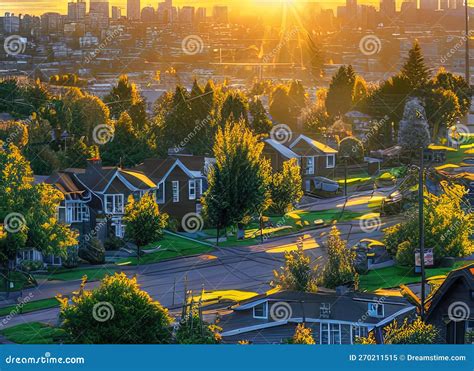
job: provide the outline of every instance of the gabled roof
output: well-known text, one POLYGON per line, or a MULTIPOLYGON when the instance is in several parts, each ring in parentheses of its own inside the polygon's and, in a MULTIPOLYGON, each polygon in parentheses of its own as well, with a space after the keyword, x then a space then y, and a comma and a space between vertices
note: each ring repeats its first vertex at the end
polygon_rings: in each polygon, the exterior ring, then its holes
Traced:
POLYGON ((336 154, 339 152, 338 151, 332 148, 327 145, 312 139, 304 135, 300 135, 290 146, 290 148, 292 148, 298 143, 302 140, 309 144, 311 146, 315 149, 322 152, 326 154, 336 154))
POLYGON ((76 182, 71 173, 58 171, 45 179, 45 183, 53 185, 65 195, 67 196, 73 194, 81 195, 87 190, 76 182))
POLYGON ((277 151, 284 157, 288 159, 292 159, 293 158, 297 159, 301 156, 298 155, 289 148, 277 141, 269 138, 269 139, 264 140, 264 142, 272 147, 277 151))
MULTIPOLYGON (((182 163, 182 158, 170 158, 165 159, 161 159, 155 158, 147 159, 141 164, 135 167, 135 169, 144 173, 155 182, 158 183, 165 181, 169 174, 173 171, 175 167, 178 167, 192 179, 196 178, 197 173, 194 170, 192 171, 186 166, 182 163)), ((197 166, 197 162, 193 163, 193 167, 197 166)))
POLYGON ((460 280, 462 280, 469 289, 469 290, 474 291, 474 262, 463 267, 453 270, 448 274, 446 278, 433 295, 428 299, 428 303, 429 307, 428 309, 427 316, 429 317, 443 298, 446 293, 450 292, 451 288, 454 284, 460 280))

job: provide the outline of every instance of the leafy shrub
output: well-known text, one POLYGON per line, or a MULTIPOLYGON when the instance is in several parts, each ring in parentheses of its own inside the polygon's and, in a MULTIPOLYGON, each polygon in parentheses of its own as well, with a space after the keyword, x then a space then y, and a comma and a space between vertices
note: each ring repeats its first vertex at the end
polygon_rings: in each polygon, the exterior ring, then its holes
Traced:
POLYGON ((21 263, 20 268, 24 271, 30 272, 40 270, 44 268, 44 264, 42 261, 34 260, 23 260, 21 263))
POLYGON ((103 264, 105 261, 105 250, 103 245, 101 241, 96 238, 92 238, 85 246, 80 248, 78 254, 80 258, 92 264, 103 264))
POLYGON ((396 254, 396 260, 398 265, 404 266, 413 267, 415 263, 414 254, 415 252, 413 247, 408 241, 404 241, 398 246, 396 254))
POLYGON ((62 326, 74 343, 95 344, 149 344, 156 343, 161 344, 170 342, 172 332, 170 328, 172 320, 167 311, 159 302, 153 300, 146 292, 141 290, 135 278, 129 279, 124 273, 116 274, 112 276, 106 276, 101 282, 100 286, 92 291, 84 290, 86 279, 82 282, 81 288, 71 301, 66 298, 58 297, 61 303, 60 315, 63 320, 62 326))
POLYGON ((364 146, 362 142, 358 139, 354 137, 345 137, 339 144, 339 154, 340 158, 348 157, 351 162, 357 163, 362 162, 364 157, 364 146))
POLYGON ((119 250, 126 245, 125 241, 124 240, 120 238, 115 236, 110 236, 104 243, 104 247, 106 251, 115 251, 119 250))

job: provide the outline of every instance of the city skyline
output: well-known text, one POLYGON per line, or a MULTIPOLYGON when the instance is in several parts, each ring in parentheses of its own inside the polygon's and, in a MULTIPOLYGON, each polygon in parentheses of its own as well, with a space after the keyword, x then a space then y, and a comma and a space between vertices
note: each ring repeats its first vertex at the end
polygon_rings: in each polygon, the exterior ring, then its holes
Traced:
MULTIPOLYGON (((72 0, 59 0, 55 1, 47 0, 38 0, 34 1, 26 0, 16 0, 14 1, 2 1, 0 4, 0 14, 2 15, 6 12, 18 14, 23 14, 40 15, 46 12, 58 12, 66 15, 68 3, 72 0)), ((215 5, 228 5, 231 11, 235 1, 229 0, 201 0, 197 1, 189 0, 174 0, 173 5, 180 6, 211 7, 215 5)), ((246 7, 249 8, 257 6, 270 6, 273 4, 278 5, 286 1, 284 0, 244 0, 238 2, 238 9, 241 10, 246 7)), ((345 0, 325 1, 289 0, 287 0, 288 3, 318 3, 324 8, 331 8, 335 9, 339 6, 347 4, 345 0)), ((122 10, 122 15, 126 15, 127 7, 127 0, 109 0, 109 6, 119 6, 122 10)), ((372 5, 378 9, 380 4, 380 0, 358 0, 357 4, 372 5)), ((149 1, 141 1, 141 8, 151 5, 156 9, 160 1, 157 0, 153 2, 149 1)), ((401 4, 404 0, 396 0, 397 10, 400 9, 401 4)), ((90 0, 86 0, 87 4, 87 11, 89 11, 89 6, 90 0)))

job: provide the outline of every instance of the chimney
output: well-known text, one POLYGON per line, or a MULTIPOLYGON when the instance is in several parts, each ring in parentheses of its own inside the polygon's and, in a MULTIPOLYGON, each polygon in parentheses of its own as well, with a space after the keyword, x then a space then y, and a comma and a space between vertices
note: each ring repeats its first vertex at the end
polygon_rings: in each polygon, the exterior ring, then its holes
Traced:
POLYGON ((102 162, 100 158, 98 157, 94 158, 91 158, 87 160, 87 164, 86 173, 94 172, 98 172, 102 167, 102 162))

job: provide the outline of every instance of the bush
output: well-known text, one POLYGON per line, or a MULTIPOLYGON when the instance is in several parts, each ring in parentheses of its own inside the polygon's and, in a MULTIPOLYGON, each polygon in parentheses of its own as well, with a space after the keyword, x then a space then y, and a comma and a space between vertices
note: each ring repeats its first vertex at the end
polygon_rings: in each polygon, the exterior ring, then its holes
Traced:
POLYGON ((146 292, 141 290, 135 278, 129 279, 124 273, 116 274, 112 276, 106 276, 102 281, 99 287, 91 291, 83 290, 87 280, 84 279, 81 288, 71 301, 66 298, 58 297, 61 303, 60 316, 63 320, 62 327, 75 343, 88 344, 162 344, 171 342, 171 331, 170 327, 172 320, 167 311, 159 302, 153 300, 146 292))
POLYGON ((413 246, 407 241, 400 243, 397 249, 396 256, 396 260, 398 265, 404 266, 413 267, 415 263, 415 259, 414 256, 415 252, 413 246))
POLYGON ((340 158, 348 157, 349 161, 355 163, 359 163, 363 161, 364 155, 364 146, 362 142, 358 139, 354 137, 345 137, 339 144, 339 152, 338 154, 340 158))
POLYGON ((44 264, 42 261, 32 260, 23 260, 20 265, 21 270, 28 272, 30 272, 40 270, 44 268, 44 264))
POLYGON ((222 340, 219 332, 223 329, 215 325, 205 323, 200 317, 197 308, 193 308, 190 312, 184 315, 180 322, 176 332, 175 339, 178 344, 218 344, 222 340))
POLYGON ((118 237, 114 236, 110 237, 104 242, 104 247, 106 251, 116 251, 121 249, 121 248, 126 246, 126 244, 124 240, 118 237))
POLYGON ((67 268, 73 268, 78 266, 79 264, 79 250, 77 246, 72 246, 67 248, 67 255, 65 259, 63 259, 63 266, 67 268))
POLYGON ((105 261, 105 250, 103 245, 101 241, 96 238, 92 238, 88 244, 84 247, 80 248, 78 254, 80 258, 92 264, 103 264, 105 261))

